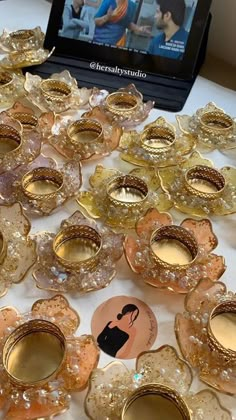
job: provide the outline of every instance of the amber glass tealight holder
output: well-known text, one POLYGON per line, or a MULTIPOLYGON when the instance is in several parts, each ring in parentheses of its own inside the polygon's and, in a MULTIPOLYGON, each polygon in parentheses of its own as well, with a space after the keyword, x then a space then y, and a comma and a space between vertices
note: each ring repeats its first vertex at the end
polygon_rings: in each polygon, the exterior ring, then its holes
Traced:
POLYGON ((8 115, 8 113, 4 111, 5 112, 0 113, 0 175, 10 171, 14 170, 20 166, 29 163, 33 160, 37 158, 40 153, 41 147, 41 136, 36 130, 26 131, 23 130, 23 127, 19 121, 8 115))
POLYGON ((13 171, 5 172, 0 178, 0 189, 2 200, 7 203, 11 203, 17 201, 21 202, 24 209, 27 213, 33 214, 48 215, 55 209, 63 204, 63 203, 77 194, 82 183, 81 168, 80 162, 72 160, 67 162, 63 165, 57 163, 54 159, 41 155, 30 164, 20 166, 13 171))
POLYGON ((198 221, 190 218, 183 221, 180 226, 175 225, 170 214, 166 213, 161 213, 154 209, 150 209, 136 223, 136 227, 137 239, 130 235, 126 236, 124 248, 127 261, 133 271, 141 276, 146 283, 159 289, 176 293, 186 293, 193 289, 200 280, 204 277, 209 277, 212 281, 216 281, 225 272, 225 268, 224 258, 212 253, 218 242, 216 237, 212 230, 211 222, 207 219, 202 219, 198 221))
POLYGON ((12 49, 17 50, 21 50, 28 49, 34 38, 34 31, 29 29, 19 29, 21 30, 14 31, 9 33, 9 43, 11 43, 11 45, 12 49))
POLYGON ((114 228, 125 228, 127 229, 134 228, 136 222, 142 214, 146 212, 149 207, 156 207, 165 210, 171 206, 163 193, 159 194, 158 188, 160 184, 153 168, 138 168, 126 174, 114 169, 106 169, 101 165, 97 165, 94 174, 90 176, 90 180, 91 190, 79 193, 77 200, 80 206, 86 209, 86 210, 91 217, 100 218, 108 225, 114 228))
POLYGON ((152 167, 158 168, 178 165, 187 159, 187 157, 195 147, 195 141, 194 136, 185 134, 180 131, 180 129, 171 124, 163 117, 158 117, 156 120, 146 125, 142 132, 134 131, 124 131, 120 139, 119 148, 121 151, 120 158, 137 166, 152 167))
POLYGON ((211 420, 214 418, 221 418, 225 420, 232 420, 231 413, 222 406, 215 393, 205 389, 198 393, 190 392, 193 377, 190 367, 184 360, 180 359, 174 348, 167 345, 165 345, 156 350, 141 353, 136 360, 135 370, 129 371, 121 362, 113 362, 102 369, 95 369, 91 374, 88 393, 85 400, 85 410, 90 420, 97 420, 108 418, 111 420, 141 420, 145 419, 178 420, 194 420, 198 418, 200 413, 204 420, 211 420))
POLYGON ((176 314, 175 329, 176 335, 182 354, 192 366, 198 369, 200 379, 217 390, 232 395, 236 394, 235 376, 236 362, 236 343, 235 339, 236 327, 236 300, 234 292, 227 292, 226 286, 222 283, 218 282, 213 283, 207 278, 200 281, 190 294, 186 297, 184 314, 176 314))
POLYGON ((70 392, 83 390, 87 384, 90 373, 97 365, 99 357, 99 350, 92 335, 74 336, 80 321, 78 314, 70 306, 67 300, 62 295, 57 295, 50 299, 42 299, 35 302, 29 312, 22 314, 12 307, 4 307, 0 309, 1 322, 0 337, 1 394, 0 407, 4 412, 5 418, 14 419, 18 418, 30 420, 45 418, 50 418, 63 413, 69 408, 71 397, 70 392))
POLYGON ((109 115, 113 122, 125 128, 132 127, 136 126, 146 119, 150 111, 154 107, 154 102, 150 101, 144 103, 142 94, 136 88, 134 84, 130 84, 124 88, 119 88, 116 92, 110 93, 105 90, 101 90, 94 88, 91 95, 89 99, 89 103, 92 108, 99 106, 101 110, 104 115, 109 115))
POLYGON ((236 168, 228 166, 218 169, 214 167, 213 162, 202 157, 199 152, 193 152, 187 161, 179 165, 172 168, 160 168, 158 172, 163 190, 169 195, 169 198, 177 209, 184 213, 190 214, 195 216, 214 215, 223 216, 221 215, 233 214, 236 210, 236 168))
POLYGON ((4 30, 0 37, 0 50, 10 53, 10 52, 17 51, 19 52, 33 50, 38 50, 43 47, 44 38, 44 34, 39 26, 32 29, 21 29, 14 31, 8 32, 10 31, 4 30))
POLYGON ((212 102, 210 102, 204 107, 197 110, 192 116, 184 115, 180 115, 176 116, 179 127, 183 133, 193 135, 196 139, 198 144, 201 148, 211 150, 215 149, 224 150, 229 150, 236 147, 236 121, 227 113, 212 102))
POLYGON ((103 113, 99 107, 96 107, 91 110, 82 114, 80 119, 72 120, 67 120, 58 114, 55 119, 55 123, 52 128, 52 132, 47 141, 62 155, 67 158, 71 158, 88 161, 101 158, 108 155, 117 148, 123 129, 113 122, 111 117, 103 113))
POLYGON ((69 71, 66 70, 60 73, 54 73, 47 79, 43 79, 37 75, 33 75, 27 72, 25 78, 24 87, 28 94, 28 99, 42 111, 45 112, 49 110, 56 113, 61 113, 70 109, 76 111, 82 107, 84 108, 87 103, 92 89, 83 88, 79 88, 76 79, 70 75, 69 71))
POLYGON ((85 293, 101 289, 109 285, 116 273, 116 263, 121 257, 123 253, 123 248, 124 234, 116 234, 109 229, 104 227, 102 229, 93 221, 84 217, 78 210, 74 214, 67 219, 63 220, 57 233, 45 232, 37 234, 38 254, 38 261, 35 267, 33 274, 37 287, 47 290, 65 292, 85 293))

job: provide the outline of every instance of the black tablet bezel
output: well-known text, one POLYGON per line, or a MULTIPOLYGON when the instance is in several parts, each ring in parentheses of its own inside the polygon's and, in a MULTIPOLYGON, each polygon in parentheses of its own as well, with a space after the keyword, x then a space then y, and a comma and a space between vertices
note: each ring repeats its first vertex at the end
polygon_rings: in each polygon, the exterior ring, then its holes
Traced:
POLYGON ((67 56, 88 61, 96 61, 102 64, 110 65, 133 70, 139 70, 148 74, 157 74, 186 80, 192 78, 196 64, 209 13, 210 7, 212 0, 199 0, 196 9, 191 28, 184 56, 182 60, 170 59, 168 58, 119 49, 115 47, 94 44, 83 41, 60 37, 58 34, 60 28, 62 16, 64 8, 65 0, 54 0, 52 6, 45 39, 45 48, 50 50, 55 46, 55 54, 61 56, 67 56))

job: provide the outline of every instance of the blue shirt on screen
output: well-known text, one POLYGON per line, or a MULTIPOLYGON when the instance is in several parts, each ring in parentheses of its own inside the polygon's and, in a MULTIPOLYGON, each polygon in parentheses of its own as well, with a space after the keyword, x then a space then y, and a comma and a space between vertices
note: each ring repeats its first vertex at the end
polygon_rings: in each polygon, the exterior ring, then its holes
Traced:
POLYGON ((182 59, 184 54, 187 42, 188 36, 188 32, 184 28, 180 28, 172 37, 172 38, 167 41, 165 39, 165 33, 158 34, 157 36, 153 38, 150 44, 148 52, 153 55, 156 55, 174 59, 182 59))
MULTIPOLYGON (((126 12, 124 16, 120 20, 116 22, 107 22, 101 26, 96 26, 93 41, 95 42, 102 43, 106 43, 112 45, 116 45, 118 41, 122 38, 126 30, 132 21, 135 13, 136 8, 135 4, 132 0, 128 0, 126 12)), ((102 0, 102 2, 96 14, 95 13, 95 18, 103 17, 108 11, 110 7, 114 10, 117 7, 116 0, 102 0)))

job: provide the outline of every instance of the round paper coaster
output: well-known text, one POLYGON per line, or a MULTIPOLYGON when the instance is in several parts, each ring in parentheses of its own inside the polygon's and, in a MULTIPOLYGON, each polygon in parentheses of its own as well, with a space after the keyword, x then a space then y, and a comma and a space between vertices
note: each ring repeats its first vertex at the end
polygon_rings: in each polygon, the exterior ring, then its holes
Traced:
POLYGON ((157 321, 155 316, 151 309, 142 301, 136 298, 127 296, 118 296, 110 299, 101 304, 95 311, 92 318, 91 325, 92 334, 95 338, 100 349, 110 356, 121 359, 129 359, 136 358, 141 352, 149 350, 154 343, 157 336, 157 321))

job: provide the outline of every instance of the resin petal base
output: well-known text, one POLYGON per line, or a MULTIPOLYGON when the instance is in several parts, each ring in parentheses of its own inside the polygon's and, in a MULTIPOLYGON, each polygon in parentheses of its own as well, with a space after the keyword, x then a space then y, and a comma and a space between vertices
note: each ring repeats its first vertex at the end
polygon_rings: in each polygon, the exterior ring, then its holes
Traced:
POLYGON ((185 115, 180 115, 176 117, 179 127, 183 133, 193 135, 197 140, 199 146, 206 150, 211 150, 218 149, 224 151, 234 149, 236 146, 236 120, 229 115, 222 109, 218 107, 212 102, 210 102, 203 108, 198 109, 195 114, 191 116, 185 115))
POLYGON ((130 404, 134 395, 148 389, 152 390, 152 399, 155 395, 155 388, 160 396, 162 389, 168 390, 169 400, 171 395, 174 395, 175 404, 185 406, 185 415, 180 418, 188 419, 199 420, 199 412, 204 420, 209 420, 221 418, 223 420, 231 420, 232 417, 229 411, 222 407, 217 397, 213 392, 206 390, 200 391, 198 394, 190 393, 190 387, 193 379, 191 371, 188 364, 179 358, 174 348, 169 346, 164 346, 155 351, 143 352, 137 359, 135 371, 129 371, 121 362, 112 362, 103 369, 97 369, 91 374, 89 390, 85 402, 85 409, 86 413, 91 420, 98 420, 108 418, 112 420, 127 419, 124 415, 126 409, 130 404))
POLYGON ((152 168, 147 169, 139 168, 131 171, 127 176, 118 170, 105 168, 101 165, 97 165, 95 172, 90 178, 91 191, 81 192, 78 196, 77 200, 80 206, 86 210, 89 215, 94 218, 99 218, 103 219, 105 223, 114 228, 133 228, 138 218, 150 207, 155 207, 161 210, 166 210, 172 206, 166 195, 158 191, 159 185, 159 180, 152 168))
POLYGON ((235 360, 230 356, 226 358, 221 351, 212 346, 209 340, 208 331, 211 313, 217 305, 235 302, 235 295, 231 292, 227 292, 225 285, 221 282, 213 284, 210 280, 206 279, 201 281, 197 287, 186 297, 185 304, 185 313, 176 315, 175 327, 176 335, 182 354, 191 365, 199 370, 199 376, 201 380, 219 391, 232 395, 236 394, 236 385, 235 381, 236 367, 235 360))
POLYGON ((70 307, 68 301, 62 296, 58 295, 50 299, 43 299, 35 302, 30 312, 22 314, 18 313, 14 308, 1 308, 0 313, 2 319, 1 346, 1 355, 0 364, 2 373, 0 381, 1 389, 1 407, 4 413, 4 418, 11 420, 19 420, 23 418, 29 420, 45 418, 51 419, 55 416, 63 413, 69 408, 71 398, 69 391, 79 391, 85 388, 91 372, 97 365, 99 356, 99 351, 92 336, 84 335, 75 338, 74 334, 79 324, 79 318, 76 312, 70 307), (42 351, 38 356, 39 360, 35 362, 29 354, 27 359, 29 364, 40 363, 40 373, 35 373, 37 369, 33 370, 35 377, 43 378, 42 373, 48 366, 48 360, 52 364, 50 357, 55 356, 53 364, 55 365, 58 353, 55 353, 55 343, 60 338, 60 353, 64 352, 62 362, 57 370, 45 377, 44 381, 35 379, 33 383, 25 379, 28 374, 27 368, 28 364, 21 365, 19 370, 17 366, 17 360, 26 358, 27 345, 34 342, 26 339, 36 332, 42 333, 37 338, 37 346, 41 346, 42 351), (26 338, 13 368, 6 360, 5 356, 14 358, 14 347, 18 346, 26 338), (10 376, 12 369, 16 369, 14 379, 10 376), (43 349, 42 344, 42 336, 47 340, 43 349), (10 348, 8 344, 9 338, 11 342, 10 348), (44 358, 44 353, 47 353, 48 357, 44 358))
POLYGON ((110 95, 116 94, 122 98, 122 95, 127 95, 135 100, 136 104, 134 109, 125 108, 124 112, 120 111, 116 112, 112 110, 112 108, 107 106, 107 98, 110 96, 108 91, 100 90, 95 88, 89 100, 90 105, 93 109, 93 107, 99 106, 105 114, 107 114, 112 118, 115 123, 119 124, 123 127, 127 128, 134 127, 138 125, 147 118, 151 110, 154 106, 154 102, 150 101, 144 104, 142 95, 136 88, 134 84, 130 84, 125 88, 121 88, 116 92, 110 95))
POLYGON ((218 243, 217 239, 212 230, 211 222, 207 219, 199 220, 187 219, 182 222, 180 226, 174 225, 172 218, 168 213, 160 213, 155 209, 149 209, 143 217, 138 220, 136 226, 137 240, 132 236, 127 236, 124 244, 125 254, 128 263, 133 271, 142 277, 145 282, 161 290, 177 293, 186 293, 194 287, 203 277, 207 277, 213 281, 219 280, 226 268, 223 257, 211 253, 218 243), (164 260, 158 257, 161 247, 164 246, 166 250, 164 256, 164 260), (152 239, 159 235, 165 235, 160 237, 152 243, 152 239), (182 266, 179 262, 182 258, 185 262, 182 266), (168 262, 174 259, 174 263, 168 262), (186 254, 187 248, 188 245, 188 254, 186 254))
POLYGON ((219 216, 233 214, 236 210, 236 197, 235 193, 236 185, 236 168, 232 167, 225 167, 220 170, 215 169, 213 163, 209 160, 202 157, 198 152, 194 152, 187 161, 178 167, 160 169, 158 172, 163 190, 168 194, 170 199, 174 202, 174 207, 181 211, 181 212, 201 217, 202 216, 211 214, 219 216))
POLYGON ((152 166, 163 167, 174 166, 184 162, 186 160, 186 156, 192 151, 195 146, 195 140, 193 136, 179 133, 181 132, 166 121, 163 117, 160 117, 153 122, 145 126, 141 133, 135 132, 137 131, 124 132, 121 138, 119 146, 121 159, 137 166, 152 166))
MULTIPOLYGON (((93 232, 100 236, 101 243, 101 247, 97 255, 94 256, 94 265, 92 256, 90 259, 91 266, 83 264, 83 258, 77 268, 71 263, 63 267, 63 261, 58 261, 53 246, 55 238, 55 234, 49 233, 50 232, 37 235, 38 251, 38 261, 34 269, 33 275, 35 279, 37 287, 42 289, 60 292, 78 292, 83 293, 104 288, 109 285, 116 273, 116 263, 121 257, 123 253, 123 248, 124 234, 116 234, 107 228, 100 229, 95 222, 87 219, 77 210, 72 216, 61 223, 60 232, 69 227, 91 228, 93 232)), ((78 248, 77 253, 82 252, 81 248, 78 248)))
MULTIPOLYGON (((92 108, 92 110, 82 114, 81 119, 73 121, 65 117, 57 116, 55 123, 52 129, 52 134, 49 138, 50 143, 60 154, 69 159, 90 160, 100 159, 105 156, 109 155, 112 151, 116 149, 119 143, 120 137, 122 133, 122 128, 112 122, 111 118, 104 114, 99 107, 92 108), (81 128, 80 141, 72 141, 68 133, 73 125, 83 124, 83 121, 88 124, 92 125, 96 123, 100 125, 102 139, 89 140, 83 139, 83 130, 81 128)), ((85 138, 89 131, 88 128, 85 132, 85 138)), ((90 129, 90 135, 93 134, 91 127, 90 129)))

